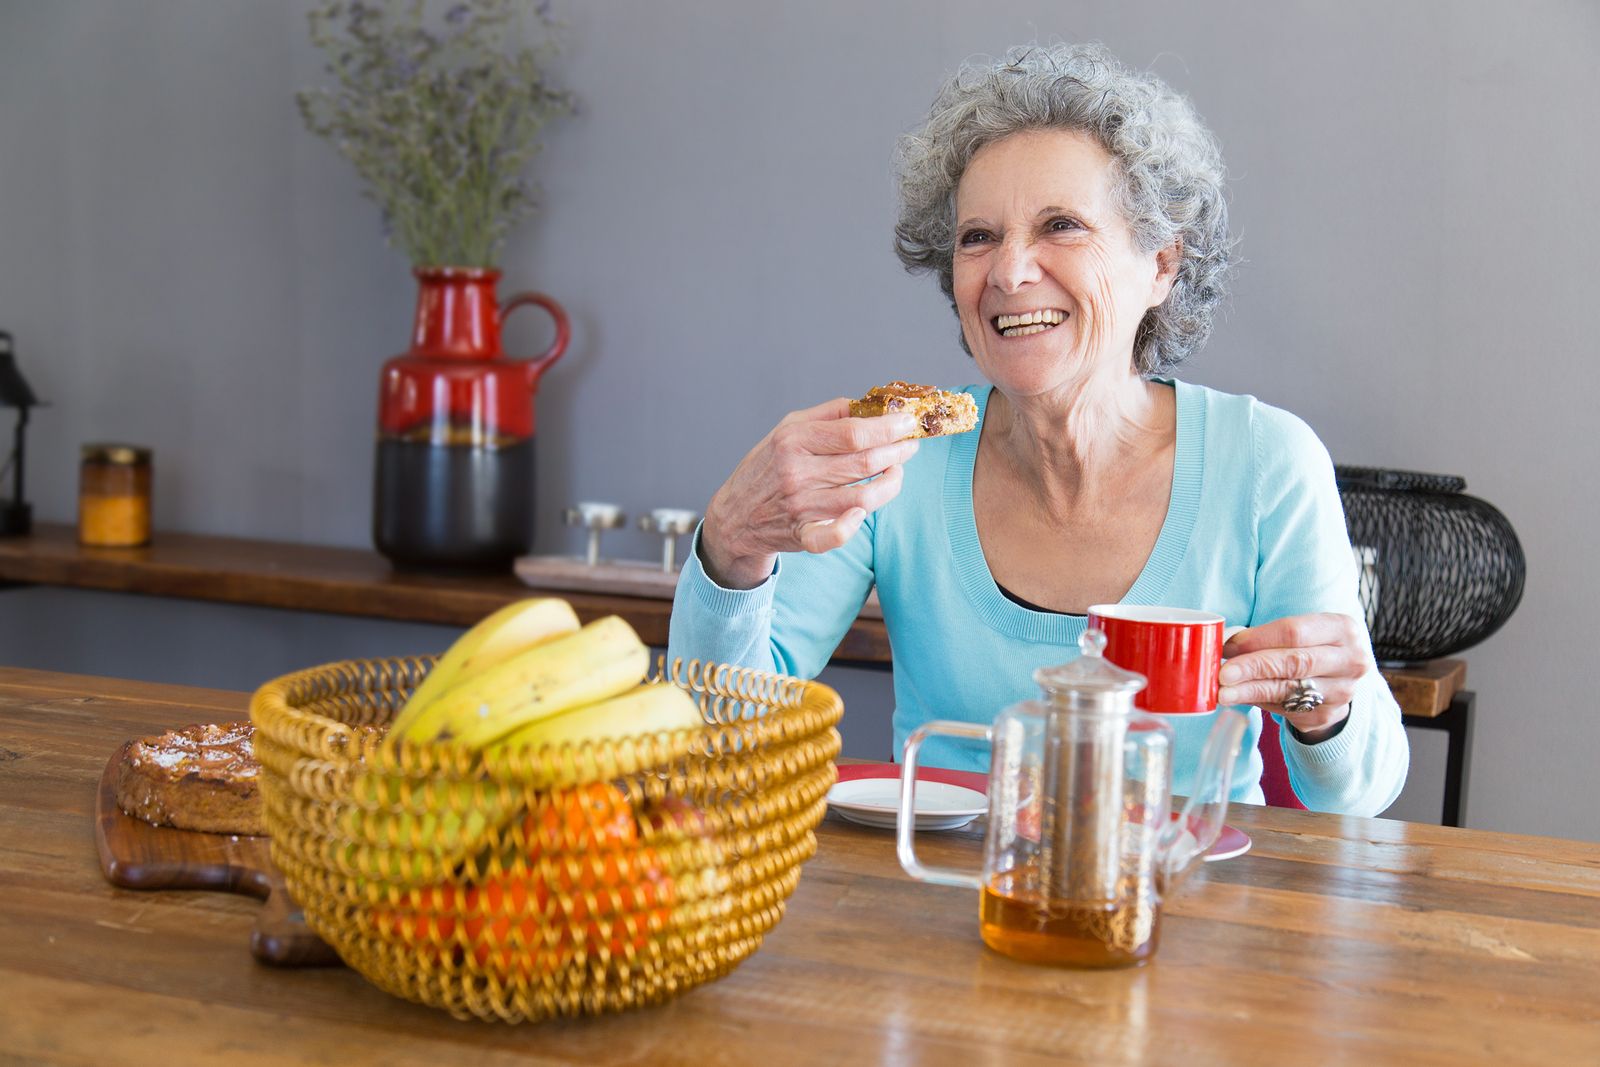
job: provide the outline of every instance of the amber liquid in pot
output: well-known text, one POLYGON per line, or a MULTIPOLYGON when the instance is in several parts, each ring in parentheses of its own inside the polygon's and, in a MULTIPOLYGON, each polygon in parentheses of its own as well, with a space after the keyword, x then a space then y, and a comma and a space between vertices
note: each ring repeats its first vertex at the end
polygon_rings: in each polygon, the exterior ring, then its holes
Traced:
POLYGON ((1118 899, 1102 901, 1074 901, 1051 899, 1036 890, 1037 876, 1032 867, 998 874, 980 892, 980 931, 985 943, 999 953, 1028 962, 1067 967, 1102 969, 1142 965, 1155 954, 1159 940, 1159 908, 1147 886, 1130 885, 1118 899))

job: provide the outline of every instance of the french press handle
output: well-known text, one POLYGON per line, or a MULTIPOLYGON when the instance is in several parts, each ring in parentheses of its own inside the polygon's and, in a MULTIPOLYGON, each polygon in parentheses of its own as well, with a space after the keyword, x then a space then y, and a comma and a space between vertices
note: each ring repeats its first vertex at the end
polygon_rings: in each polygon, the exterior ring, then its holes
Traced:
POLYGON ((924 741, 936 734, 981 740, 992 745, 992 728, 952 720, 933 720, 916 729, 905 742, 902 764, 899 814, 897 824, 897 853, 903 869, 914 878, 936 884, 983 889, 982 873, 966 871, 956 868, 926 866, 917 859, 914 848, 916 775, 919 752, 924 741))

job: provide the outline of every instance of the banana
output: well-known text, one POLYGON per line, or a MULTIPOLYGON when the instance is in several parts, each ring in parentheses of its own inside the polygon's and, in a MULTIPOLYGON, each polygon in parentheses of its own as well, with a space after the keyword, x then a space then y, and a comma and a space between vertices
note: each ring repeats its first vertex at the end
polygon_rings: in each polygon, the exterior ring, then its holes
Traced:
POLYGON ((389 736, 391 741, 405 735, 426 707, 456 684, 477 673, 494 667, 516 654, 553 638, 577 632, 580 623, 567 601, 554 598, 528 598, 506 606, 483 619, 454 642, 416 689, 391 724, 389 736))
POLYGON ((490 745, 491 750, 521 746, 553 745, 669 732, 700 727, 704 722, 697 704, 684 690, 670 683, 657 683, 640 686, 620 696, 574 709, 521 727, 490 745))
POLYGON ((495 666, 464 678, 416 713, 398 736, 414 742, 442 741, 479 749, 515 730, 582 705, 604 700, 637 686, 648 668, 649 651, 625 620, 609 615, 573 633, 541 643, 495 666))
POLYGON ((400 775, 375 771, 357 776, 352 785, 351 804, 339 810, 336 821, 343 839, 346 862, 364 875, 402 886, 428 885, 450 877, 459 864, 484 847, 492 834, 514 821, 521 809, 521 798, 510 791, 484 790, 464 781, 438 782, 429 787, 411 782, 412 802, 402 806, 406 780, 400 775), (427 808, 420 810, 415 791, 431 787, 427 808))

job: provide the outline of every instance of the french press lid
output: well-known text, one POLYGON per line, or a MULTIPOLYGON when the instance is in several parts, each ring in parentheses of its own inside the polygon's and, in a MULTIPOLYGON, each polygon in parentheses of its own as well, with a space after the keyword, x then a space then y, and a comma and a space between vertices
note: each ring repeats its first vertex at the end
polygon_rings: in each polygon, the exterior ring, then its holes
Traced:
POLYGON ((1065 706, 1068 710, 1103 711, 1130 710, 1133 695, 1145 687, 1148 681, 1143 675, 1120 668, 1103 657, 1107 641, 1104 631, 1090 627, 1079 638, 1080 657, 1065 664, 1037 669, 1032 676, 1052 703, 1065 706))

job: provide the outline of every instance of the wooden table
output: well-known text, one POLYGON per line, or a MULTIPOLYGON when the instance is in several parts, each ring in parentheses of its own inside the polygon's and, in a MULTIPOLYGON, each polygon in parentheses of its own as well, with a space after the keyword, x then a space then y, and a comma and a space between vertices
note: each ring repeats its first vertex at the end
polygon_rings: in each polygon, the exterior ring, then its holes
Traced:
MULTIPOLYGON (((120 891, 101 880, 91 836, 91 802, 106 759, 123 740, 191 721, 243 717, 245 694, 0 668, 0 1061, 67 1063, 439 1063, 838 1064, 855 1063, 1046 1064, 1419 1064, 1600 1064, 1600 845, 1270 809, 1234 808, 1229 821, 1254 837, 1250 854, 1202 869, 1168 907, 1159 957, 1144 970, 1088 974, 1027 966, 986 951, 977 937, 974 894, 912 882, 899 869, 890 835, 828 818, 786 916, 759 952, 729 976, 661 1007, 605 1018, 522 1027, 469 1023, 386 996, 348 970, 278 971, 255 963, 245 947, 257 902, 217 893, 120 891)), ((979 838, 969 831, 924 838, 932 861, 973 862, 979 838)))

